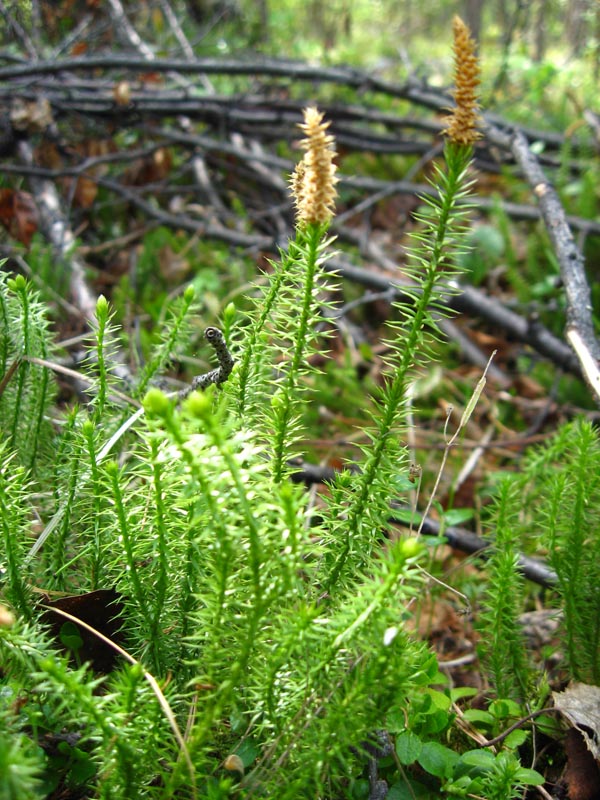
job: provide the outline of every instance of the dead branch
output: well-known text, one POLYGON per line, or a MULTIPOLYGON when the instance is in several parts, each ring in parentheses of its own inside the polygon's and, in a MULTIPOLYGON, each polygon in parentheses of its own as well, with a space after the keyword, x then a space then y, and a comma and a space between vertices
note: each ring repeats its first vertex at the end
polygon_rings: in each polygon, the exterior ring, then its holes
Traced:
MULTIPOLYGON (((86 265, 74 252, 75 238, 62 207, 62 201, 53 182, 31 175, 30 181, 36 201, 41 229, 53 248, 57 260, 68 273, 70 289, 73 303, 87 326, 93 326, 98 298, 87 282, 86 275, 86 265)), ((111 368, 113 373, 127 383, 131 383, 131 376, 123 358, 119 360, 123 363, 118 363, 116 358, 111 368)), ((18 155, 25 164, 32 164, 33 154, 28 141, 21 141, 18 145, 18 155)))
POLYGON ((512 138, 512 150, 539 201, 541 212, 559 263, 567 300, 567 329, 566 336, 578 358, 584 378, 598 401, 600 397, 600 343, 596 337, 592 315, 591 291, 585 271, 584 258, 573 237, 564 211, 556 192, 546 177, 523 135, 517 131, 512 138))
MULTIPOLYGON (((102 69, 109 79, 108 87, 105 76, 103 88, 110 90, 112 81, 123 78, 123 72, 143 74, 148 68, 148 58, 152 61, 153 72, 175 76, 187 75, 199 76, 205 92, 208 88, 203 82, 207 74, 280 79, 287 82, 305 81, 315 84, 337 84, 356 90, 361 93, 382 94, 393 98, 406 100, 439 113, 445 113, 452 100, 450 94, 413 77, 400 84, 387 82, 356 68, 315 66, 283 59, 256 58, 245 60, 205 58, 190 58, 187 50, 185 60, 157 58, 147 54, 145 45, 142 57, 128 54, 94 55, 70 59, 38 60, 0 67, 0 81, 18 82, 24 91, 31 91, 40 77, 61 75, 61 80, 68 79, 70 91, 77 90, 78 84, 72 82, 72 76, 77 73, 102 69), (111 75, 114 70, 119 74, 111 75)), ((526 138, 542 142, 550 149, 560 150, 566 142, 564 135, 522 126, 521 131, 526 138)), ((393 116, 370 108, 370 118, 372 122, 384 123, 397 127, 399 123, 393 116)), ((340 114, 348 120, 352 115, 352 108, 332 106, 326 108, 329 117, 336 120, 340 114)), ((508 123, 497 114, 485 113, 486 122, 501 129, 508 127, 508 123)), ((276 107, 279 101, 272 94, 259 102, 276 107)), ((421 127, 431 130, 437 123, 422 121, 421 127)), ((285 100, 289 112, 292 108, 297 113, 297 103, 285 100)), ((59 84, 39 84, 46 92, 59 84)), ((579 143, 574 139, 570 145, 576 153, 579 148, 579 143)), ((369 118, 362 109, 357 114, 363 121, 369 118)), ((18 93, 20 86, 12 84, 12 90, 18 93)), ((185 93, 179 92, 179 100, 185 99, 185 93)), ((95 84, 89 81, 85 85, 89 88, 95 84)), ((418 126, 418 121, 414 120, 410 125, 418 126)), ((111 0, 111 4, 120 5, 116 0, 111 0)), ((195 100, 204 99, 200 94, 195 100)))
MULTIPOLYGON (((498 331, 502 331, 511 338, 528 345, 561 368, 576 375, 581 375, 579 364, 571 349, 536 320, 529 320, 504 307, 501 302, 489 297, 482 290, 456 283, 452 286, 456 291, 445 299, 450 309, 483 319, 498 331)), ((337 258, 327 262, 326 267, 345 279, 377 291, 394 292, 394 299, 407 299, 403 293, 401 281, 392 279, 388 275, 357 267, 337 258)))
MULTIPOLYGON (((64 264, 70 273, 70 287, 74 305, 78 308, 83 318, 88 322, 94 319, 97 299, 87 283, 85 276, 86 266, 72 251, 75 243, 75 238, 62 211, 62 203, 55 186, 51 181, 32 175, 30 180, 37 205, 42 229, 47 239, 51 242, 58 260, 64 264)), ((23 163, 28 166, 33 163, 33 152, 27 141, 21 141, 18 146, 18 153, 23 163)))
MULTIPOLYGON (((441 526, 437 520, 428 517, 422 522, 421 533, 427 536, 436 536, 443 535, 450 546, 467 554, 476 554, 485 559, 489 557, 493 548, 493 534, 488 541, 483 539, 469 530, 455 526, 441 526)), ((329 482, 335 480, 336 470, 331 468, 319 466, 303 461, 295 461, 290 464, 294 469, 290 478, 295 482, 310 485, 329 482)), ((550 588, 556 585, 556 574, 544 561, 521 554, 519 558, 519 566, 524 576, 529 580, 542 586, 550 588)), ((412 512, 411 507, 399 502, 393 502, 391 506, 392 512, 390 523, 405 526, 404 521, 396 518, 393 513, 399 511, 412 512)), ((416 528, 421 524, 421 515, 416 511, 414 524, 416 528)))

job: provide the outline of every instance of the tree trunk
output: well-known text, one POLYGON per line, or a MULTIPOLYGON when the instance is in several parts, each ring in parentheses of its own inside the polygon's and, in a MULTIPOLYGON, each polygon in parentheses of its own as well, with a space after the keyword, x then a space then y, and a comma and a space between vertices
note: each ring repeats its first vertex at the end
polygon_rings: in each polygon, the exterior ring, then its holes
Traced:
POLYGON ((586 44, 588 39, 588 33, 589 27, 587 23, 588 19, 588 12, 591 12, 591 5, 590 0, 569 0, 566 14, 565 33, 573 56, 578 56, 586 44))

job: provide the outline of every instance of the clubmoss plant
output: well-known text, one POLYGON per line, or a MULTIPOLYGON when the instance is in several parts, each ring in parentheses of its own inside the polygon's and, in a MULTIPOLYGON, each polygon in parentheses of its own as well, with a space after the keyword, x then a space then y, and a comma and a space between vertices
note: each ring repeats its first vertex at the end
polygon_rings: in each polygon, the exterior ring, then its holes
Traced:
POLYGON ((50 431, 46 416, 54 398, 55 391, 47 369, 38 363, 36 359, 46 360, 51 350, 47 328, 45 309, 22 275, 12 279, 0 272, 0 369, 2 377, 0 384, 0 426, 11 447, 25 466, 30 469, 35 467, 43 447, 48 445, 50 431))
POLYGON ((558 585, 566 633, 567 656, 571 674, 577 679, 600 685, 600 538, 597 532, 597 513, 600 506, 600 443, 597 430, 589 421, 579 420, 566 427, 537 462, 533 460, 530 466, 530 475, 535 481, 535 492, 538 497, 546 497, 546 502, 540 507, 541 521, 541 543, 549 549, 552 564, 558 576, 558 585), (541 473, 544 464, 549 471, 541 473))
POLYGON ((280 264, 272 263, 273 276, 249 325, 250 330, 240 361, 237 377, 238 413, 263 431, 272 449, 271 460, 274 479, 279 482, 288 475, 287 461, 293 452, 293 447, 301 435, 299 410, 302 402, 306 402, 306 386, 301 380, 307 373, 309 358, 314 353, 319 329, 322 325, 322 310, 327 304, 325 298, 329 288, 322 265, 328 256, 326 234, 332 217, 335 198, 335 151, 333 137, 327 133, 329 125, 317 109, 308 107, 301 128, 305 135, 299 146, 306 151, 290 181, 296 210, 296 235, 281 256, 280 264))
POLYGON ((478 617, 477 627, 484 633, 481 640, 482 655, 486 661, 497 697, 525 702, 530 699, 530 669, 519 619, 524 609, 524 581, 519 571, 518 563, 520 543, 520 533, 519 516, 522 486, 516 481, 504 479, 497 490, 494 512, 492 516, 495 534, 493 552, 489 562, 489 573, 483 611, 478 617))
POLYGON ((433 183, 438 195, 425 200, 428 209, 418 217, 423 229, 412 237, 415 243, 410 252, 412 262, 409 266, 415 288, 411 303, 397 304, 403 320, 396 326, 397 336, 390 344, 391 354, 386 384, 378 400, 369 436, 370 444, 363 448, 364 458, 360 475, 352 482, 340 509, 338 499, 331 506, 333 536, 337 544, 332 548, 325 585, 328 592, 345 579, 347 561, 369 559, 374 544, 385 527, 394 490, 394 476, 408 471, 408 453, 399 443, 399 425, 404 417, 406 392, 417 368, 424 365, 432 356, 427 344, 440 333, 432 312, 447 314, 442 297, 448 290, 448 281, 453 275, 453 257, 460 250, 466 212, 464 202, 472 182, 469 177, 473 145, 478 138, 476 88, 479 81, 475 47, 463 22, 457 16, 454 21, 455 45, 455 108, 448 120, 447 139, 444 151, 445 169, 437 167, 433 183))
POLYGON ((534 689, 518 618, 524 610, 524 584, 518 567, 517 552, 530 549, 547 554, 557 577, 555 605, 562 611, 565 649, 564 655, 569 674, 578 680, 598 685, 600 680, 600 548, 595 523, 600 505, 600 444, 597 429, 586 420, 578 420, 563 427, 549 443, 532 451, 525 461, 521 474, 507 476, 496 489, 495 508, 492 518, 495 535, 483 613, 478 616, 477 625, 484 643, 482 649, 498 696, 529 702, 533 699, 534 689))
MULTIPOLYGON (((249 315, 236 329, 229 309, 225 329, 234 333, 236 365, 221 332, 211 325, 205 334, 220 363, 185 390, 169 396, 151 384, 183 341, 194 293, 186 290, 171 316, 164 336, 142 374, 143 408, 135 411, 115 392, 109 354, 114 330, 107 301, 98 301, 98 323, 89 366, 96 400, 67 413, 55 435, 63 466, 19 475, 18 485, 0 482, 7 523, 2 529, 7 565, 3 599, 12 606, 14 621, 0 628, 0 651, 3 667, 0 714, 16 737, 69 736, 67 758, 58 763, 50 753, 19 748, 20 772, 12 777, 18 800, 44 795, 35 780, 46 773, 85 796, 122 800, 133 798, 342 797, 365 768, 375 733, 409 717, 412 702, 440 680, 435 656, 404 629, 405 609, 423 590, 423 543, 388 535, 389 503, 408 468, 403 429, 406 391, 417 370, 429 362, 431 338, 438 335, 432 310, 440 314, 464 227, 464 203, 477 119, 475 92, 477 77, 472 44, 462 24, 456 21, 457 107, 449 123, 444 165, 436 174, 437 198, 428 202, 412 252, 413 295, 394 331, 386 383, 377 400, 358 472, 343 471, 316 512, 308 493, 288 480, 290 457, 300 453, 300 405, 307 401, 313 354, 322 350, 321 309, 330 301, 323 269, 335 196, 334 145, 319 111, 308 108, 302 126, 304 155, 292 181, 297 216, 295 233, 249 315), (45 590, 59 586, 80 600, 92 589, 116 591, 126 658, 109 676, 97 676, 62 653, 30 597, 30 587, 45 590), (26 491, 38 498, 36 509, 46 526, 33 544, 22 500, 26 491)), ((28 340, 48 349, 50 337, 42 313, 31 314, 35 298, 24 284, 0 282, 5 327, 33 319, 28 340)), ((7 420, 17 420, 15 402, 32 392, 31 419, 40 420, 50 393, 24 371, 20 391, 5 394, 7 420)), ((5 478, 13 462, 28 465, 27 441, 17 432, 1 453, 5 478)), ((7 344, 3 363, 7 374, 14 359, 7 344)), ((0 766, 7 750, 0 731, 0 766)))
POLYGON ((31 591, 27 581, 24 566, 27 548, 26 537, 29 527, 27 498, 31 488, 25 469, 17 461, 17 455, 5 444, 0 447, 0 523, 2 550, 2 568, 6 581, 3 597, 24 619, 29 620, 33 617, 31 606, 31 591))

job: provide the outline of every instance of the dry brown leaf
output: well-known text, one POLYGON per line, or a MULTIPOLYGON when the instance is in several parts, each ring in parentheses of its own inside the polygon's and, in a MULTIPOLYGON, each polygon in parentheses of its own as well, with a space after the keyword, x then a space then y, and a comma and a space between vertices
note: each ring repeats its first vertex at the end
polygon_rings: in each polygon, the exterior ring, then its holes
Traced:
POLYGON ((126 171, 124 181, 126 185, 142 186, 154 183, 158 183, 166 178, 170 172, 172 165, 172 157, 170 151, 165 148, 158 148, 151 156, 138 160, 126 171))
POLYGON ((26 246, 30 244, 33 234, 37 231, 38 223, 38 216, 37 209, 32 195, 26 192, 16 191, 12 189, 0 189, 0 221, 5 227, 13 238, 21 242, 26 246))
POLYGON ((600 687, 581 683, 572 683, 562 692, 554 692, 553 697, 555 705, 568 720, 582 735, 588 748, 600 763, 600 687))
POLYGON ((98 186, 94 181, 88 178, 82 177, 77 180, 74 195, 74 200, 77 206, 87 209, 93 205, 98 193, 98 186))

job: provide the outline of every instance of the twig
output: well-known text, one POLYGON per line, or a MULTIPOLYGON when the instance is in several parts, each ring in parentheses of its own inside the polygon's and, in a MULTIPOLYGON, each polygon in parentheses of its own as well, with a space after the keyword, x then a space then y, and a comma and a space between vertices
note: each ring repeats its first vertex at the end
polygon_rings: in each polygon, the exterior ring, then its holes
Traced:
POLYGON ((18 39, 20 39, 29 57, 34 60, 37 60, 38 56, 37 50, 33 42, 25 29, 10 11, 5 3, 0 3, 0 13, 4 18, 9 31, 11 30, 18 39))
POLYGON ((93 18, 91 14, 85 14, 82 18, 65 37, 53 51, 53 57, 58 58, 62 52, 63 53, 69 49, 72 45, 82 34, 89 26, 93 18))
MULTIPOLYGON (((451 547, 468 554, 477 554, 484 559, 488 558, 493 547, 493 531, 490 540, 485 540, 469 530, 460 527, 443 525, 433 518, 422 518, 422 515, 407 504, 399 502, 391 502, 390 524, 406 526, 404 513, 414 514, 414 523, 418 524, 423 535, 435 537, 443 535, 451 547), (403 512, 403 518, 397 516, 398 512, 403 512)), ((525 578, 544 587, 551 588, 557 584, 557 574, 541 560, 520 554, 518 564, 525 578)), ((304 462, 291 462, 290 466, 295 470, 291 475, 292 481, 310 484, 333 481, 337 471, 329 467, 323 467, 304 462)), ((350 471, 357 471, 357 467, 349 464, 350 471)))
MULTIPOLYGON (((97 299, 87 283, 85 276, 85 265, 71 252, 75 243, 75 238, 61 210, 61 202, 54 184, 47 180, 41 179, 32 175, 30 181, 40 214, 41 226, 45 235, 52 244, 56 253, 68 266, 70 274, 70 288, 74 303, 85 320, 89 322, 94 318, 97 299)), ((17 146, 19 155, 24 164, 28 166, 33 165, 33 154, 30 144, 25 140, 21 140, 17 146)))
MULTIPOLYGON (((25 356, 24 359, 30 362, 59 374, 63 375, 79 383, 85 383, 92 389, 96 383, 96 379, 84 375, 61 364, 37 357, 33 356, 25 356)), ((131 405, 140 407, 140 403, 133 398, 115 389, 111 389, 108 399, 119 402, 125 405, 131 405)))
POLYGON ((189 61, 193 60, 195 56, 192 46, 187 39, 171 6, 166 0, 159 0, 159 4, 171 29, 180 45, 185 57, 189 61))
POLYGON ((596 395, 596 400, 600 399, 600 380, 599 359, 596 354, 597 348, 593 346, 595 342, 584 337, 577 328, 573 327, 567 330, 566 336, 576 354, 582 369, 583 374, 591 389, 596 395))
MULTIPOLYGON (((153 63, 153 71, 162 73, 175 72, 183 74, 210 74, 282 77, 301 80, 337 83, 356 88, 368 88, 368 83, 380 87, 388 86, 382 82, 370 80, 368 76, 359 70, 341 67, 317 67, 295 62, 268 58, 258 61, 215 58, 207 57, 189 61, 182 59, 154 58, 153 63)), ((132 72, 145 72, 148 68, 147 59, 116 52, 111 55, 95 55, 58 60, 42 60, 0 68, 0 80, 5 80, 43 75, 55 75, 66 72, 79 71, 126 69, 132 72)), ((410 84, 403 87, 395 87, 394 96, 406 97, 410 90, 410 84)))
POLYGON ((515 730, 519 729, 526 723, 542 715, 554 713, 559 713, 560 709, 553 707, 549 707, 547 708, 539 709, 522 718, 507 728, 507 729, 497 736, 490 740, 486 740, 480 743, 482 747, 492 747, 500 743, 515 730))
POLYGON ((11 364, 6 371, 2 377, 0 381, 0 398, 1 398, 7 386, 21 363, 22 358, 16 358, 11 364))
POLYGON ((127 43, 141 54, 143 58, 150 60, 154 60, 155 56, 154 52, 145 44, 135 29, 131 24, 119 0, 108 0, 108 4, 111 8, 116 33, 127 43))
MULTIPOLYGON (((153 71, 194 75, 212 74, 261 76, 316 83, 333 83, 360 90, 368 90, 393 97, 404 99, 438 112, 446 110, 452 101, 448 93, 428 85, 425 81, 411 77, 402 84, 393 84, 379 79, 359 69, 344 67, 320 67, 282 59, 267 58, 250 60, 203 58, 169 59, 153 58, 153 71)), ((110 56, 94 55, 79 58, 58 60, 42 60, 0 68, 0 80, 13 80, 22 78, 84 70, 88 72, 95 69, 143 72, 147 69, 146 61, 127 54, 117 53, 110 56)), ((521 130, 528 139, 542 141, 550 148, 560 150, 565 142, 565 135, 522 126, 521 130)), ((375 109, 359 109, 358 114, 365 119, 370 118, 378 122, 385 122, 385 114, 375 109)), ((345 107, 339 108, 333 104, 326 109, 328 117, 337 119, 338 113, 349 118, 354 109, 345 107)), ((506 127, 507 122, 497 114, 488 112, 484 115, 487 122, 500 128, 506 127)), ((433 125, 439 128, 439 124, 424 121, 420 123, 424 129, 433 125)), ((287 107, 293 107, 295 101, 285 100, 287 107)), ((419 125, 416 119, 407 124, 419 125)), ((572 146, 577 149, 578 143, 573 141, 572 146)), ((395 115, 389 114, 388 118, 393 119, 395 115)), ((260 102, 264 105, 264 97, 260 102)))
POLYGON ((584 258, 575 241, 568 225, 564 211, 556 192, 545 176, 535 156, 530 149, 526 140, 518 131, 512 138, 512 150, 539 201, 541 212, 559 263, 567 300, 567 337, 576 353, 585 379, 597 400, 600 401, 600 372, 598 368, 600 361, 600 343, 595 335, 592 313, 591 291, 585 272, 584 258))

